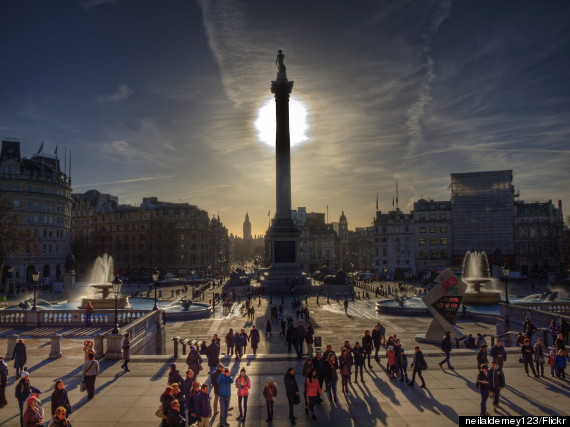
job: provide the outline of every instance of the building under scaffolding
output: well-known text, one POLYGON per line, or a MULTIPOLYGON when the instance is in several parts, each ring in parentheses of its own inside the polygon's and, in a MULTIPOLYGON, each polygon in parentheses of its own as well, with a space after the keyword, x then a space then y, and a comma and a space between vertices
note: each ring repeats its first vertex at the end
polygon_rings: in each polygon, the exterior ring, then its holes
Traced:
POLYGON ((451 196, 453 219, 453 252, 455 257, 463 256, 467 250, 484 251, 490 256, 498 247, 503 255, 514 256, 514 234, 513 211, 515 196, 511 169, 502 171, 494 171, 451 174, 451 196))

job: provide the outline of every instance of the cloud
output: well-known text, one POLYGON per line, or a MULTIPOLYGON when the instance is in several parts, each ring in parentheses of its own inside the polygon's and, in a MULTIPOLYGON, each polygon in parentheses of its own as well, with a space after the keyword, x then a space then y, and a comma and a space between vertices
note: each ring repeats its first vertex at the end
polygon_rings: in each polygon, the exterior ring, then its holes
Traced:
POLYGON ((118 1, 116 0, 79 0, 79 5, 82 9, 86 10, 98 7, 103 5, 115 3, 118 1))
POLYGON ((436 11, 430 21, 428 29, 423 35, 425 42, 424 50, 427 55, 426 60, 426 69, 425 76, 419 88, 417 101, 410 107, 406 114, 408 119, 406 123, 408 130, 409 137, 408 152, 413 153, 424 141, 422 130, 421 120, 424 115, 425 109, 428 104, 432 99, 431 94, 431 86, 436 77, 434 70, 434 61, 431 54, 430 44, 438 29, 445 19, 448 17, 451 6, 451 1, 447 0, 438 4, 436 11))
POLYGON ((114 93, 106 95, 100 95, 97 99, 97 103, 115 103, 126 100, 133 92, 129 86, 125 84, 120 84, 117 91, 114 93))
POLYGON ((114 142, 104 144, 103 146, 103 150, 111 154, 115 153, 124 154, 122 153, 127 153, 130 149, 128 142, 124 141, 112 141, 114 142))
POLYGON ((81 188, 91 187, 96 186, 110 185, 123 184, 135 183, 147 181, 151 181, 163 179, 168 179, 173 177, 171 174, 166 176, 161 176, 143 177, 128 179, 112 181, 104 182, 97 182, 85 184, 78 185, 74 185, 74 189, 81 188))

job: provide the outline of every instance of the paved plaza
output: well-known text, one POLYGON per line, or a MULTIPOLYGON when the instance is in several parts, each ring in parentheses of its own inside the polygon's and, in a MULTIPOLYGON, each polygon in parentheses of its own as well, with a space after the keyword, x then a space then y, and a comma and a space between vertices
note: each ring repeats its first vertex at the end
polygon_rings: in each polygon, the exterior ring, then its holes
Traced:
MULTIPOLYGON (((80 373, 83 361, 82 340, 96 333, 106 333, 106 328, 42 329, 18 329, 2 328, 0 332, 1 337, 16 333, 24 338, 28 347, 31 384, 43 390, 42 400, 47 413, 50 408, 49 400, 56 380, 60 378, 65 381, 73 408, 71 419, 74 426, 159 426, 160 421, 154 414, 159 405, 159 397, 166 387, 169 364, 175 361, 181 370, 185 369, 184 355, 175 360, 170 356, 133 356, 129 372, 124 374, 120 367, 121 361, 101 361, 101 373, 97 379, 95 399, 88 401, 85 394, 79 391, 80 373), (50 348, 49 335, 63 332, 62 359, 52 360, 47 358, 50 348)), ((430 368, 423 373, 428 388, 408 387, 405 382, 388 378, 385 369, 386 358, 382 350, 380 364, 373 361, 373 370, 367 369, 364 375, 365 383, 352 384, 348 395, 339 394, 339 404, 331 405, 326 397, 316 411, 317 421, 305 416, 303 404, 296 407, 297 425, 371 426, 442 425, 457 425, 459 415, 479 415, 480 393, 475 387, 476 367, 475 351, 463 349, 451 352, 455 371, 442 371, 436 364, 444 357, 436 345, 420 344, 430 368)), ((252 383, 245 426, 267 426, 262 390, 268 375, 276 378, 278 389, 273 426, 290 426, 282 377, 289 366, 295 366, 299 385, 302 389, 302 362, 288 353, 277 322, 273 326, 273 336, 265 340, 264 335, 269 303, 268 298, 264 296, 259 307, 255 298, 256 318, 255 323, 262 336, 258 357, 253 357, 250 349, 241 361, 222 355, 222 362, 230 367, 233 375, 245 366, 252 383)), ((364 329, 371 329, 378 320, 386 326, 387 334, 398 334, 411 362, 416 333, 425 333, 431 318, 406 318, 378 315, 374 309, 374 300, 350 302, 348 313, 332 298, 328 305, 325 298, 309 297, 308 302, 312 323, 324 346, 331 343, 337 353, 346 338, 351 344, 362 339, 364 329)), ((570 389, 568 381, 545 376, 538 379, 527 377, 518 361, 518 349, 510 349, 505 371, 507 386, 502 393, 497 415, 570 415, 570 389)), ((229 328, 250 330, 251 325, 238 307, 225 316, 219 309, 212 318, 189 322, 167 323, 167 335, 195 339, 208 339, 217 332, 222 339, 229 328)), ((0 410, 0 425, 18 426, 18 408, 14 393, 13 365, 9 362, 11 376, 6 392, 9 404, 0 410)), ((495 333, 495 325, 460 320, 457 326, 465 332, 495 333)), ((237 426, 237 394, 233 394, 231 403, 234 408, 228 422, 237 426)), ((291 316, 296 321, 290 298, 285 297, 285 317, 291 316)), ((0 341, 0 354, 6 354, 6 339, 0 341)), ((173 343, 169 338, 167 346, 169 355, 173 355, 173 343)), ((219 415, 211 419, 211 425, 219 426, 219 415)), ((197 378, 202 383, 207 378, 203 371, 197 378)), ((273 297, 273 304, 279 304, 282 297, 273 297)), ((222 354, 226 348, 222 342, 222 354)))

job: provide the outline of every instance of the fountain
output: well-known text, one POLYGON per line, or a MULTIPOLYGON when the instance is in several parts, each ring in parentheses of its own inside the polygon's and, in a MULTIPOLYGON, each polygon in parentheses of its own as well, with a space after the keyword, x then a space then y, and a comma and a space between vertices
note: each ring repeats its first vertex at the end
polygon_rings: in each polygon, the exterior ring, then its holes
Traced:
POLYGON ((467 251, 464 258, 462 269, 462 279, 468 286, 463 299, 462 303, 466 305, 491 305, 498 304, 501 300, 501 296, 499 291, 491 290, 482 291, 482 288, 486 288, 493 283, 494 279, 490 276, 488 259, 485 252, 467 251))
POLYGON ((396 295, 395 295, 392 300, 376 302, 376 309, 379 313, 402 316, 425 316, 429 315, 429 311, 421 299, 415 296, 413 291, 405 291, 398 290, 396 295))
MULTIPOLYGON (((100 293, 100 296, 90 297, 83 297, 79 308, 84 309, 88 301, 90 301, 94 309, 115 309, 115 297, 109 297, 112 290, 112 286, 111 279, 113 275, 113 258, 105 254, 97 258, 94 263, 89 280, 89 288, 95 290, 100 293)), ((127 296, 120 295, 117 299, 117 307, 120 309, 130 308, 129 300, 127 296)))

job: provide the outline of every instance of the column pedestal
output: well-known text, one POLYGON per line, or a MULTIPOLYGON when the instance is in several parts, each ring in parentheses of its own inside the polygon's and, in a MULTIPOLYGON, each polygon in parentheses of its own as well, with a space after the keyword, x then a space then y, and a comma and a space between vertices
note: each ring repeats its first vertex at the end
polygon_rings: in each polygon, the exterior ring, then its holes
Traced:
POLYGON ((49 356, 50 359, 57 359, 62 357, 61 349, 61 345, 62 335, 58 334, 51 336, 51 350, 49 356))
POLYGON ((123 337, 122 334, 106 334, 107 344, 107 350, 105 353, 105 359, 117 360, 122 358, 122 341, 123 337))

